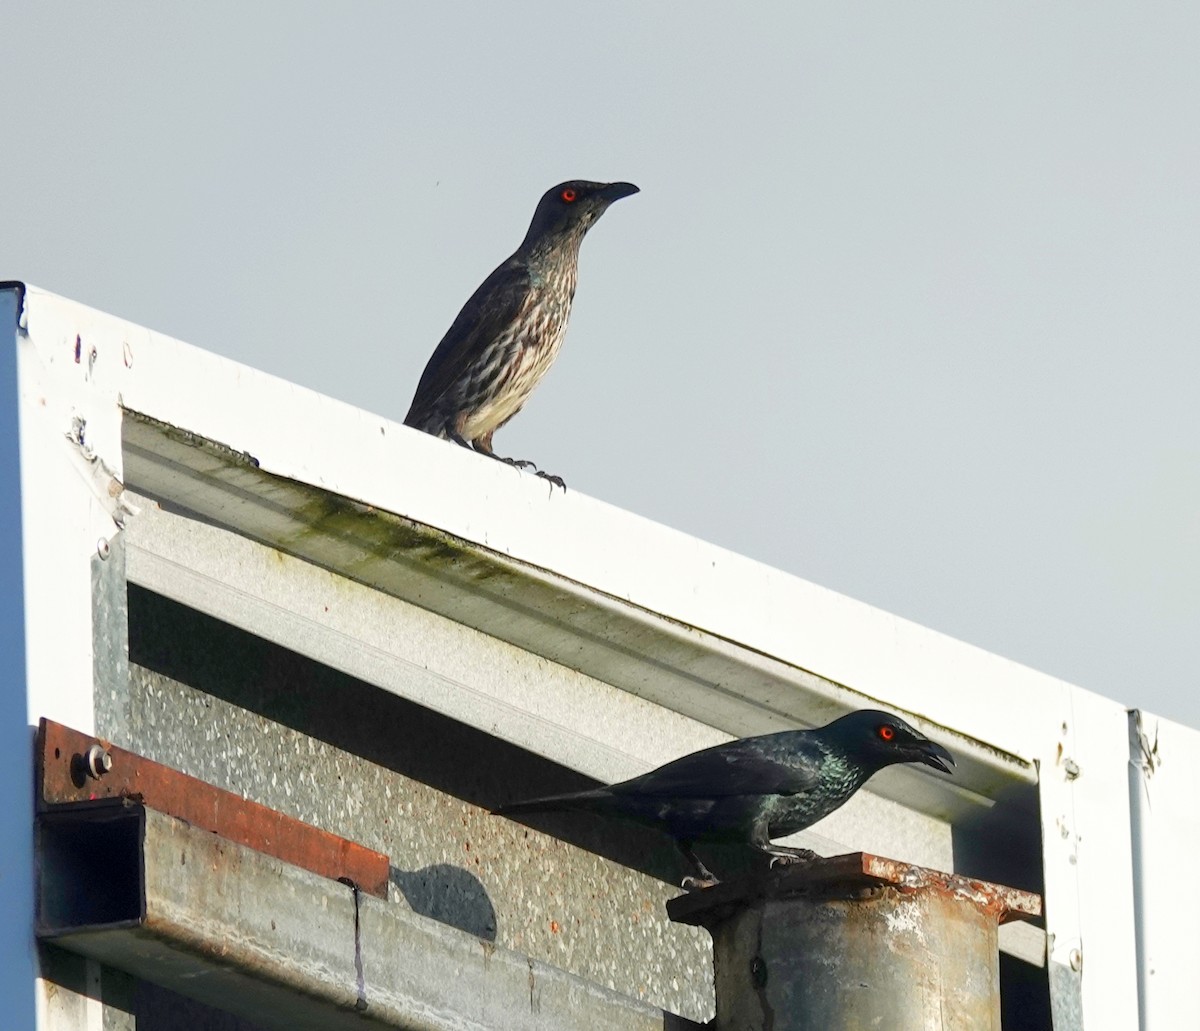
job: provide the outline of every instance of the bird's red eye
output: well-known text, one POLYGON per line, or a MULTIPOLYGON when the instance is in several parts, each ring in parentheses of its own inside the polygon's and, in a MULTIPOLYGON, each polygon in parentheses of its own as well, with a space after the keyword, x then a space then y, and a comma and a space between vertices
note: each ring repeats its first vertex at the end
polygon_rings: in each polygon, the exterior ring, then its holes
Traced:
POLYGON ((896 731, 894 727, 885 723, 879 727, 877 732, 879 737, 886 742, 892 741, 896 735, 896 731))
POLYGON ((577 192, 572 188, 567 188, 563 189, 560 196, 563 201, 569 203, 574 202, 577 198, 577 192))

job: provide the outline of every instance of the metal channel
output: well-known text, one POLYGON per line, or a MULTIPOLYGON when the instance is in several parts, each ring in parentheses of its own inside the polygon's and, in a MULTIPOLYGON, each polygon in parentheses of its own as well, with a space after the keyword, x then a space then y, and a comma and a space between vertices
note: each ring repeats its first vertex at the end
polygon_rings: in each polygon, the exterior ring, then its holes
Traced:
POLYGON ((64 804, 129 799, 184 820, 197 827, 334 880, 348 880, 362 891, 380 898, 388 897, 389 860, 387 856, 145 758, 44 718, 40 723, 37 750, 38 804, 40 809, 64 804))
POLYGON ((40 879, 38 937, 270 1028, 333 1031, 378 1027, 433 1031, 604 1031, 695 1031, 700 1026, 447 926, 129 801, 107 807, 61 808, 39 814, 40 879), (77 846, 92 841, 90 863, 77 846))

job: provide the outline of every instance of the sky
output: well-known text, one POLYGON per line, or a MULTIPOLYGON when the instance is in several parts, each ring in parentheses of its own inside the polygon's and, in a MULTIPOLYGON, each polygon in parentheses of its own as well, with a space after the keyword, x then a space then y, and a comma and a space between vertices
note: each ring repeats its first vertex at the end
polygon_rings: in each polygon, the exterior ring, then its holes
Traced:
POLYGON ((534 460, 576 489, 1135 706, 1200 727, 1200 289, 1200 7, 1190 4, 978 2, 712 4, 259 3, 44 5, 8 0, 0 92, 6 99, 0 180, 0 271, 400 421, 426 359, 472 290, 520 242, 541 192, 563 179, 632 180, 643 192, 614 206, 584 241, 574 314, 560 359, 521 415, 496 435, 498 452, 534 460))

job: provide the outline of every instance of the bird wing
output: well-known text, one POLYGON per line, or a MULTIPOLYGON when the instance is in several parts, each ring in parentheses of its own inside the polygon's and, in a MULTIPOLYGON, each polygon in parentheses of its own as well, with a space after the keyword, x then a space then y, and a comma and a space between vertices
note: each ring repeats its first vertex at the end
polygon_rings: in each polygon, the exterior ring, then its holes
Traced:
POLYGON ((610 790, 615 794, 624 794, 679 798, 716 798, 750 795, 795 795, 811 790, 819 781, 818 759, 802 748, 792 748, 784 761, 772 756, 753 738, 712 747, 683 757, 645 775, 613 786, 610 790))
POLYGON ((528 299, 532 284, 528 269, 510 259, 493 271, 469 298, 431 356, 420 379, 405 424, 416 425, 431 413, 433 408, 452 383, 461 378, 486 349, 488 344, 513 324, 528 299))

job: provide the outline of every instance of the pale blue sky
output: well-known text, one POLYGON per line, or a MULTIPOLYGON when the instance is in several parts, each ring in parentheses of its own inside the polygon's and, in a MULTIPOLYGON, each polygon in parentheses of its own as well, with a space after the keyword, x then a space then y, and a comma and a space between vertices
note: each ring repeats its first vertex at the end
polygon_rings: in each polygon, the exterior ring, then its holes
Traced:
POLYGON ((614 207, 584 243, 577 306, 561 359, 522 415, 496 437, 499 452, 534 459, 578 489, 1113 697, 1200 726, 1200 414, 1200 8, 1186 4, 920 2, 758 5, 748 13, 723 4, 400 4, 6 5, 0 88, 6 113, 0 181, 0 278, 18 277, 400 420, 425 361, 470 291, 521 239, 539 194, 564 178, 630 179, 644 192, 614 207))

